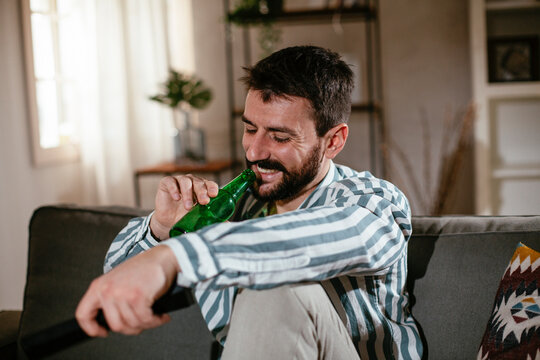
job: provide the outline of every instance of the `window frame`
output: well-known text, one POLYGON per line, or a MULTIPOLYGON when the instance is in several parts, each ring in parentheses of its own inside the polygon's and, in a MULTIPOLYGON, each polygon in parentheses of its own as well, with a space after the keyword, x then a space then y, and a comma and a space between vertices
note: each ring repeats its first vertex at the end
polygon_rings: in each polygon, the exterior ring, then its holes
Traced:
MULTIPOLYGON (((80 158, 80 145, 75 143, 63 144, 58 146, 49 148, 45 148, 41 145, 40 138, 40 122, 37 101, 36 84, 37 80, 35 74, 33 44, 32 33, 30 0, 22 0, 21 10, 23 33, 23 39, 26 81, 27 104, 30 132, 30 142, 33 162, 35 166, 41 166, 55 164, 60 164, 78 161, 80 158)), ((59 81, 55 79, 55 84, 59 81)), ((57 32, 54 36, 58 37, 57 32)))

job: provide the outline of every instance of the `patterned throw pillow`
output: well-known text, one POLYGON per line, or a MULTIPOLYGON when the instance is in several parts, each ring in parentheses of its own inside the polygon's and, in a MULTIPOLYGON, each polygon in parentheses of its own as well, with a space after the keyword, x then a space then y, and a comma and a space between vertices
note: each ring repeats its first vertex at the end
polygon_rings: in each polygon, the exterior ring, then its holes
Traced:
POLYGON ((485 331, 477 358, 477 360, 498 359, 512 359, 535 360, 540 359, 540 295, 539 291, 540 281, 540 253, 531 249, 520 243, 517 248, 508 266, 500 283, 495 300, 493 310, 485 331))

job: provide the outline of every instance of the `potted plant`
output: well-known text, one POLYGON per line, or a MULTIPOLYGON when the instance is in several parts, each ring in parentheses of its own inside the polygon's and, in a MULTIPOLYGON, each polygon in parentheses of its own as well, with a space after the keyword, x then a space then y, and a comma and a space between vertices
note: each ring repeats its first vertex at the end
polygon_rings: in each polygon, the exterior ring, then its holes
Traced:
POLYGON ((202 80, 194 76, 190 76, 171 69, 170 68, 168 78, 162 85, 162 92, 150 97, 149 99, 166 105, 173 109, 173 116, 175 129, 176 129, 174 138, 175 158, 175 162, 182 162, 188 160, 201 161, 205 161, 205 138, 203 130, 194 126, 191 122, 191 111, 194 109, 202 109, 206 107, 212 99, 212 91, 204 84, 202 80))

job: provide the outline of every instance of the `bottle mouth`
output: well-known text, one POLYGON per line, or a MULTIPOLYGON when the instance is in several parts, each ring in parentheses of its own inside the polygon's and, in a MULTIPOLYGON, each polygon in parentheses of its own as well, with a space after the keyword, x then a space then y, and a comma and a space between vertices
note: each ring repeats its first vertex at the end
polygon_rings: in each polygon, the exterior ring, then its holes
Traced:
POLYGON ((256 180, 256 175, 254 171, 249 168, 246 168, 243 173, 248 180, 252 183, 256 180))

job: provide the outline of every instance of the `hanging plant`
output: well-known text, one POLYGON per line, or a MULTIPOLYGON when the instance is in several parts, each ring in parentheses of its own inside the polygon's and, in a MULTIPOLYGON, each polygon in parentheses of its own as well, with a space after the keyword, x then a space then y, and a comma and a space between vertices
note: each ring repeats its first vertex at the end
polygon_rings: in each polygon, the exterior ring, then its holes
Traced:
POLYGON ((275 50, 276 44, 280 42, 281 38, 281 31, 274 27, 275 17, 281 13, 283 9, 283 0, 238 0, 232 12, 229 13, 227 19, 230 22, 240 26, 261 26, 260 31, 257 38, 259 45, 263 52, 262 56, 267 56, 275 50))
POLYGON ((238 0, 232 11, 228 15, 228 21, 240 25, 258 25, 262 23, 274 21, 274 17, 282 12, 283 4, 283 0, 238 0))

